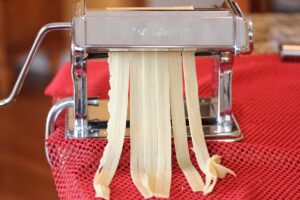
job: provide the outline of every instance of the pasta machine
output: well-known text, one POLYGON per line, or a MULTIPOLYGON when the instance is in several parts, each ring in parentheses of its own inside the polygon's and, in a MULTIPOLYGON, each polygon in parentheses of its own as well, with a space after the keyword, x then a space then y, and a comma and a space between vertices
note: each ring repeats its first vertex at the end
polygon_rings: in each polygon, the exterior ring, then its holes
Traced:
POLYGON ((46 34, 53 31, 63 30, 71 32, 71 57, 72 75, 74 83, 74 96, 68 99, 64 99, 56 103, 49 112, 46 128, 46 139, 52 133, 56 120, 62 111, 68 108, 72 108, 73 115, 67 115, 66 130, 66 138, 75 138, 80 139, 101 137, 99 129, 105 129, 106 122, 89 119, 88 107, 102 105, 103 99, 87 97, 87 77, 86 73, 88 69, 87 59, 107 59, 109 51, 194 51, 196 56, 211 56, 214 60, 215 91, 212 98, 199 100, 201 109, 202 119, 206 139, 222 141, 238 141, 243 138, 242 134, 232 112, 232 72, 234 61, 234 55, 251 53, 253 49, 253 38, 252 21, 244 16, 235 0, 197 0, 193 4, 189 1, 183 1, 182 6, 191 5, 193 9, 189 7, 162 7, 147 9, 132 8, 97 10, 87 8, 85 0, 80 0, 75 3, 74 15, 71 23, 53 23, 45 25, 38 33, 31 50, 9 97, 0 101, 1 106, 11 103, 15 100, 19 92, 40 44, 46 34), (73 129, 69 125, 71 120, 73 129))

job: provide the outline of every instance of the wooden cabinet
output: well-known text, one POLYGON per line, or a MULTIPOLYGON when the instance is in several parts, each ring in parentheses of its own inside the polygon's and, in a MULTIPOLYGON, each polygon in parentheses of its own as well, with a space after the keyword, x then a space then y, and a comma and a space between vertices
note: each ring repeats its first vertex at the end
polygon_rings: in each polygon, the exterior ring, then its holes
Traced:
POLYGON ((6 25, 4 17, 4 6, 2 1, 0 0, 0 98, 4 96, 8 91, 10 75, 9 70, 9 66, 7 60, 7 35, 5 29, 6 29, 6 25))
POLYGON ((249 0, 237 0, 238 3, 243 12, 243 13, 248 14, 249 12, 250 7, 249 0))
POLYGON ((7 33, 7 40, 9 47, 10 52, 14 51, 15 52, 24 48, 30 47, 33 40, 37 32, 41 27, 47 23, 55 21, 60 21, 61 15, 59 8, 61 1, 45 0, 28 0, 24 1, 20 0, 2 0, 4 7, 4 18, 6 22, 5 30, 7 33))
MULTIPOLYGON (((60 21, 61 17, 60 6, 60 1, 46 0, 28 0, 24 1, 20 0, 0 0, 0 95, 7 94, 11 90, 12 84, 11 84, 16 78, 17 72, 15 72, 14 67, 19 56, 28 53, 38 31, 42 26, 49 22, 60 21)), ((59 35, 52 34, 47 38, 48 42, 43 42, 42 48, 48 48, 48 46, 53 46, 54 42, 49 42, 49 40, 56 41, 63 37, 59 35)))
POLYGON ((271 12, 272 10, 272 4, 273 0, 252 0, 248 3, 250 3, 250 6, 251 12, 263 13, 267 12, 271 12))

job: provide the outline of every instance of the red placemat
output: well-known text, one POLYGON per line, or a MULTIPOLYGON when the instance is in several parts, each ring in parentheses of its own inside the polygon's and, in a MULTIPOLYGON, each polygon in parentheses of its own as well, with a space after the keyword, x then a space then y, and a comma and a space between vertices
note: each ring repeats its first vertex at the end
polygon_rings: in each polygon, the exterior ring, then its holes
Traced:
MULTIPOLYGON (((237 178, 229 175, 224 179, 219 181, 213 193, 204 197, 201 193, 193 193, 177 164, 175 156, 173 151, 173 170, 171 192, 171 199, 300 199, 300 110, 300 63, 282 63, 277 55, 255 55, 236 58, 233 82, 233 111, 238 121, 245 138, 242 142, 236 143, 207 142, 210 154, 222 155, 222 164, 236 172, 237 178)), ((59 197, 63 199, 94 199, 93 178, 106 144, 105 140, 90 139, 86 140, 65 140, 64 122, 61 118, 57 123, 56 128, 46 143, 53 164, 51 167, 59 197)), ((130 175, 129 160, 130 150, 129 141, 125 141, 121 160, 116 174, 111 185, 111 199, 143 199, 133 184, 130 175)), ((90 96, 99 96, 106 99, 109 87, 108 80, 108 68, 106 62, 90 61, 88 65, 88 92, 90 96)), ((73 88, 70 73, 70 65, 65 64, 47 89, 45 94, 53 96, 54 101, 72 95, 73 88)), ((211 92, 211 68, 208 64, 212 61, 207 59, 197 60, 200 90, 199 91, 200 96, 209 96, 211 92)), ((191 152, 193 163, 196 164, 193 152, 191 152)))

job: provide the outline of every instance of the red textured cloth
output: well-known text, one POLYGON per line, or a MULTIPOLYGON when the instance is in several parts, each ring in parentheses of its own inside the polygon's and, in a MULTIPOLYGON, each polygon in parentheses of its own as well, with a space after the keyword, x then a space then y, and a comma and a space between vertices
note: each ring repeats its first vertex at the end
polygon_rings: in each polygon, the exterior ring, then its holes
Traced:
MULTIPOLYGON (((173 173, 170 199, 281 199, 300 199, 300 94, 300 63, 282 63, 277 55, 256 55, 236 58, 233 82, 233 110, 245 138, 241 143, 230 143, 208 142, 208 148, 211 155, 216 154, 222 156, 222 164, 236 172, 237 178, 229 175, 225 178, 219 181, 212 193, 204 197, 201 192, 197 193, 192 192, 182 172, 179 168, 173 151, 173 173)), ((57 123, 56 128, 46 143, 53 164, 51 167, 59 197, 63 199, 94 199, 93 178, 106 144, 105 140, 90 139, 86 140, 65 140, 64 122, 61 118, 57 123)), ((130 175, 129 161, 130 157, 130 147, 128 139, 124 146, 121 160, 118 169, 111 185, 111 199, 143 199, 133 184, 130 175)), ((108 86, 108 72, 107 63, 91 61, 88 65, 88 87, 89 95, 94 96, 107 97, 108 86)), ((66 63, 46 90, 46 95, 51 95, 55 100, 72 95, 72 83, 70 75, 70 66, 66 63)), ((197 60, 200 87, 200 96, 209 96, 211 91, 211 69, 206 65, 212 61, 204 60, 197 60)), ((196 164, 195 157, 191 151, 193 163, 196 164)))

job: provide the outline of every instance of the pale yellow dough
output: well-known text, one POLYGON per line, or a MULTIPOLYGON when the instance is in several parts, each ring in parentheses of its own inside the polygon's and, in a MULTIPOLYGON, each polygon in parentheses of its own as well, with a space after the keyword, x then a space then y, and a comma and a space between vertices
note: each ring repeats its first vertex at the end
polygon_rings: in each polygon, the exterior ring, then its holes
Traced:
POLYGON ((188 146, 186 122, 184 108, 183 94, 182 65, 182 61, 181 52, 169 52, 169 69, 172 73, 169 74, 170 78, 170 95, 172 120, 174 141, 177 161, 180 167, 189 183, 189 184, 194 192, 203 191, 204 184, 198 172, 191 162, 190 157, 188 146))
POLYGON ((205 185, 203 191, 204 195, 210 193, 214 188, 217 182, 217 178, 224 178, 228 172, 229 174, 235 175, 233 171, 220 165, 220 156, 213 156, 210 158, 207 147, 205 141, 204 135, 201 118, 199 102, 198 91, 198 86, 196 72, 196 66, 194 52, 182 52, 183 59, 184 73, 185 82, 186 96, 188 115, 191 133, 193 146, 196 156, 198 165, 203 172, 206 176, 205 180, 205 185))
POLYGON ((111 52, 109 56, 111 89, 109 93, 110 99, 108 107, 110 118, 108 124, 108 142, 94 179, 94 186, 97 197, 109 199, 110 195, 109 187, 118 165, 122 151, 125 133, 128 104, 129 74, 130 76, 130 143, 131 147, 130 158, 130 169, 132 180, 144 198, 168 198, 170 194, 172 172, 171 149, 171 117, 172 115, 173 132, 177 161, 194 193, 202 190, 204 195, 212 192, 219 178, 224 178, 227 173, 235 175, 233 171, 221 165, 220 157, 215 155, 210 157, 206 145, 201 120, 196 72, 196 68, 194 52, 111 52), (205 175, 205 184, 191 161, 188 147, 183 98, 182 76, 184 75, 188 116, 193 147, 199 167, 205 175), (182 63, 184 73, 182 74, 182 63))
POLYGON ((143 101, 143 75, 144 69, 143 65, 144 61, 142 52, 132 52, 130 57, 131 61, 130 70, 130 120, 131 124, 130 133, 130 146, 131 150, 130 155, 130 168, 132 180, 139 191, 144 197, 144 198, 148 198, 152 197, 152 193, 149 190, 146 184, 146 177, 144 160, 145 158, 144 141, 145 135, 143 129, 143 114, 144 110, 143 101))
POLYGON ((123 146, 124 139, 126 126, 126 121, 128 102, 129 73, 129 53, 109 53, 110 71, 110 81, 111 89, 109 93, 110 101, 108 107, 110 117, 107 130, 108 134, 108 142, 106 146, 98 169, 95 175, 94 180, 94 186, 96 193, 96 197, 100 197, 105 199, 109 199, 110 195, 110 191, 109 186, 117 168, 120 158, 123 146))

